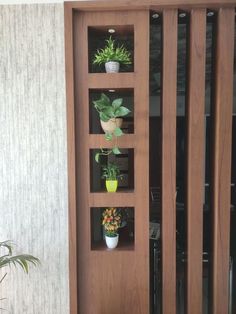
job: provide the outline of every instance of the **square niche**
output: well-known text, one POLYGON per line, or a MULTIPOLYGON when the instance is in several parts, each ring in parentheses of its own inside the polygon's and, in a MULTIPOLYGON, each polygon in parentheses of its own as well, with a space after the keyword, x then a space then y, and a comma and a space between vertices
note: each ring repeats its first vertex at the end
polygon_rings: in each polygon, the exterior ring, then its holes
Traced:
POLYGON ((122 131, 127 134, 134 133, 134 93, 132 89, 89 89, 89 124, 90 134, 105 134, 102 128, 100 120, 99 114, 95 108, 93 102, 99 100, 102 94, 104 94, 109 98, 111 103, 116 99, 122 98, 122 105, 130 110, 130 113, 122 118, 123 120, 121 127, 122 131))
MULTIPOLYGON (((106 166, 109 164, 114 164, 119 167, 121 177, 118 180, 118 187, 117 192, 126 192, 134 190, 134 149, 120 149, 121 154, 115 155, 112 153, 106 156, 100 156, 98 164, 95 160, 95 155, 101 150, 97 149, 91 149, 90 152, 90 192, 107 192, 105 184, 105 179, 102 179, 102 165, 106 166)), ((103 148, 104 151, 108 151, 108 149, 103 148)))
POLYGON ((131 65, 120 65, 120 72, 134 72, 134 29, 133 25, 108 25, 106 26, 100 26, 88 27, 88 44, 89 72, 92 73, 105 73, 105 68, 104 64, 100 65, 94 64, 93 63, 94 56, 97 50, 104 49, 107 40, 111 37, 115 42, 115 47, 123 45, 131 54, 131 65))
MULTIPOLYGON (((134 227, 135 225, 134 220, 135 222, 134 215, 134 207, 113 207, 111 208, 116 208, 117 212, 119 212, 121 216, 121 226, 118 230, 119 236, 119 241, 116 250, 134 250, 135 232, 134 227)), ((104 210, 111 207, 92 207, 90 210, 91 226, 91 250, 108 250, 105 241, 105 235, 104 228, 102 224, 104 210)))

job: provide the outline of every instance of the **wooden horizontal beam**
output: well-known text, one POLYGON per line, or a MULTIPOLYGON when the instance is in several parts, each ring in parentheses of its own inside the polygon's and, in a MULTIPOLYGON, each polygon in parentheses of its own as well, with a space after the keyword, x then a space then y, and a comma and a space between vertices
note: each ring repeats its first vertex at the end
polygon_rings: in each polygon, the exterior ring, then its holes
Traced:
POLYGON ((83 11, 98 11, 133 10, 157 9, 176 8, 209 8, 209 7, 213 8, 217 8, 231 6, 235 6, 235 0, 191 0, 193 1, 187 0, 132 0, 134 1, 126 0, 111 0, 103 1, 96 0, 98 1, 79 1, 75 2, 71 1, 64 4, 66 7, 70 7, 72 9, 77 9, 83 11))
MULTIPOLYGON (((110 148, 114 147, 114 142, 112 141, 108 141, 106 140, 104 135, 90 134, 89 137, 89 148, 93 149, 98 148, 110 148)), ((133 134, 125 134, 125 136, 122 136, 117 139, 117 143, 116 143, 119 148, 134 148, 135 146, 135 142, 136 136, 133 134)))
POLYGON ((99 73, 99 80, 98 78, 98 74, 96 73, 92 73, 88 74, 88 87, 92 89, 126 89, 124 88, 130 89, 134 87, 134 73, 99 73))
POLYGON ((119 191, 115 193, 102 192, 94 193, 90 193, 88 198, 89 200, 89 206, 92 207, 134 207, 135 201, 134 202, 135 196, 133 192, 119 192, 119 191))

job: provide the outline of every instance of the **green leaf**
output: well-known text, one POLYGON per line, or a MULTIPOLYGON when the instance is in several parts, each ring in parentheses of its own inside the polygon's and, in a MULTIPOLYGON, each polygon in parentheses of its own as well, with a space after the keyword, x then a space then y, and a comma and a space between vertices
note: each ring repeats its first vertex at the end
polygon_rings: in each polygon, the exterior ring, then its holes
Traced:
POLYGON ((103 112, 100 112, 99 115, 101 120, 105 122, 107 122, 110 118, 108 115, 103 112))
POLYGON ((112 134, 111 133, 107 133, 105 134, 105 138, 107 141, 111 141, 112 139, 112 134))
POLYGON ((103 112, 104 114, 111 118, 115 117, 115 111, 113 107, 111 106, 107 107, 103 110, 103 112))
POLYGON ((112 152, 116 155, 121 154, 121 152, 118 147, 114 147, 112 150, 112 152))
POLYGON ((117 109, 122 105, 123 99, 121 98, 117 98, 119 99, 115 99, 112 103, 112 107, 115 109, 117 109))
POLYGON ((94 106, 98 112, 99 111, 100 111, 107 107, 109 104, 105 103, 100 98, 99 100, 93 101, 94 106))
POLYGON ((101 100, 102 102, 107 104, 108 106, 110 104, 110 100, 108 96, 106 96, 103 92, 101 95, 101 100))
POLYGON ((127 108, 123 106, 122 106, 118 108, 115 112, 116 117, 121 117, 126 116, 129 112, 130 114, 130 110, 127 108))
POLYGON ((96 153, 95 156, 95 160, 98 164, 99 162, 100 153, 96 153))
POLYGON ((123 135, 124 134, 122 130, 118 127, 114 130, 114 135, 118 137, 123 135))

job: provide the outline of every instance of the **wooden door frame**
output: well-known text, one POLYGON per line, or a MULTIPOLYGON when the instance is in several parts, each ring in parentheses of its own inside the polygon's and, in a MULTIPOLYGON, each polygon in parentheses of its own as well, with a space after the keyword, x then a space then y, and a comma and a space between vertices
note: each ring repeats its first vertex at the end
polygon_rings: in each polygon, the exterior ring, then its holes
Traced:
POLYGON ((171 8, 189 10, 195 8, 208 8, 235 7, 235 0, 227 0, 225 1, 213 0, 134 0, 99 0, 95 1, 90 1, 64 2, 65 31, 65 61, 66 83, 67 120, 67 139, 68 161, 68 191, 69 213, 69 278, 70 300, 70 314, 77 314, 77 244, 76 205, 76 173, 75 150, 75 126, 74 119, 75 115, 74 108, 74 89, 73 66, 73 10, 82 11, 91 11, 142 10, 162 10, 171 8))

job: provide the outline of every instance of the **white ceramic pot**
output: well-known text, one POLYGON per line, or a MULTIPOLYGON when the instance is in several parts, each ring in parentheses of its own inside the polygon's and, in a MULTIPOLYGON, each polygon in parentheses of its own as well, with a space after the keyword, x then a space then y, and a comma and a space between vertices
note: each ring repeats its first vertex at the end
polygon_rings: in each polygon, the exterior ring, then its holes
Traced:
POLYGON ((113 249, 117 247, 119 238, 119 237, 118 233, 117 236, 113 237, 108 237, 110 236, 105 235, 105 238, 106 244, 109 249, 113 249))
POLYGON ((103 131, 106 133, 112 134, 117 127, 119 127, 120 128, 122 124, 123 120, 122 118, 111 118, 111 119, 106 122, 105 122, 101 120, 100 120, 103 131))
POLYGON ((105 69, 107 73, 118 73, 119 71, 120 66, 119 62, 113 61, 108 61, 110 62, 106 62, 105 65, 105 69))

